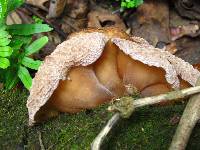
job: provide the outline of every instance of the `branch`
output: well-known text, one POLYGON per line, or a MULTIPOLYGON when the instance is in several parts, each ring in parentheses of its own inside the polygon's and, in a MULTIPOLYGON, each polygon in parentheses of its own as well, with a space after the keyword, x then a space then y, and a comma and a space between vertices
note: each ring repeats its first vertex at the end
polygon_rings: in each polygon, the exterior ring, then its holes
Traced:
MULTIPOLYGON (((192 96, 189 100, 185 109, 182 116, 175 134, 174 136, 171 144, 169 150, 174 150, 174 149, 178 150, 182 150, 186 148, 188 141, 193 129, 200 118, 200 94, 199 94, 192 96)), ((198 80, 197 85, 200 85, 200 81, 199 82, 198 80)))
POLYGON ((101 131, 98 135, 94 140, 92 144, 91 145, 91 150, 100 150, 100 148, 103 142, 107 135, 111 130, 117 123, 120 119, 120 115, 121 114, 117 113, 116 114, 112 116, 112 117, 108 122, 106 125, 101 131))
POLYGON ((190 95, 192 95, 200 92, 200 86, 195 86, 197 87, 193 87, 177 91, 168 92, 168 93, 155 96, 142 98, 135 100, 130 96, 120 98, 115 101, 113 105, 108 108, 111 111, 118 111, 121 113, 122 117, 127 118, 131 115, 136 108, 142 107, 144 106, 156 104, 164 101, 166 102, 170 101, 174 101, 176 99, 180 99, 190 95))
POLYGON ((41 132, 38 131, 39 141, 40 146, 41 150, 45 150, 45 148, 42 141, 41 132))

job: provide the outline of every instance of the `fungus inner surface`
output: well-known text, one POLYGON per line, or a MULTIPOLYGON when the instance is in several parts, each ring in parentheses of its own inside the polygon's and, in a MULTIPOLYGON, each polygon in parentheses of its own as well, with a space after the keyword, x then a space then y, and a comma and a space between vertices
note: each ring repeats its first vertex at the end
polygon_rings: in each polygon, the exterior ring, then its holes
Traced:
POLYGON ((108 102, 113 99, 127 94, 126 85, 130 85, 137 89, 141 94, 143 96, 150 96, 167 92, 172 90, 171 85, 168 84, 165 78, 165 71, 161 68, 146 65, 139 61, 133 59, 118 48, 115 44, 110 41, 108 41, 105 47, 101 56, 97 61, 92 64, 88 66, 80 66, 72 68, 68 73, 66 81, 61 80, 58 87, 54 92, 49 101, 37 112, 36 116, 36 120, 48 118, 52 116, 56 115, 56 112, 64 112, 75 113, 80 111, 84 109, 88 109, 96 107, 101 104, 108 102), (48 110, 49 113, 47 113, 47 108, 48 110))

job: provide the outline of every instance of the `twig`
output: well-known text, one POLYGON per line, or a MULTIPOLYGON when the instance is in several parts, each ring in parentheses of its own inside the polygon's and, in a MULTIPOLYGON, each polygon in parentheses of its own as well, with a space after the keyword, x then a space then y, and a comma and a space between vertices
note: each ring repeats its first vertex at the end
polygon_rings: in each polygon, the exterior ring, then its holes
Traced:
POLYGON ((23 8, 25 8, 30 12, 36 16, 42 19, 42 20, 53 28, 54 28, 54 29, 61 37, 62 41, 66 39, 67 38, 67 34, 65 33, 60 29, 58 28, 60 27, 58 27, 52 23, 47 19, 41 15, 36 11, 33 9, 32 8, 32 7, 27 4, 22 5, 25 7, 23 8))
MULTIPOLYGON (((106 125, 94 140, 91 146, 91 149, 94 150, 100 150, 100 148, 105 138, 108 134, 111 129, 115 126, 120 119, 120 116, 124 117, 122 118, 126 118, 130 117, 130 116, 136 108, 154 104, 159 103, 163 101, 171 101, 177 99, 183 98, 190 95, 195 94, 200 92, 200 86, 195 86, 197 87, 193 87, 185 89, 178 91, 173 91, 168 93, 150 97, 142 98, 135 100, 131 96, 123 97, 119 99, 117 99, 113 105, 108 108, 111 111, 118 111, 108 122, 106 125)), ((200 104, 200 99, 199 101, 199 106, 200 104)))
POLYGON ((42 132, 38 131, 39 141, 41 149, 41 150, 45 150, 45 148, 42 141, 41 133, 42 132))
POLYGON ((200 104, 199 100, 200 98, 200 94, 193 96, 189 101, 186 107, 179 123, 178 127, 174 136, 171 144, 169 150, 181 150, 185 149, 186 146, 188 142, 190 136, 193 129, 200 117, 200 104))
POLYGON ((165 94, 163 94, 156 96, 149 97, 137 99, 138 100, 133 100, 133 98, 129 96, 127 97, 123 97, 117 100, 113 105, 109 107, 109 110, 114 111, 119 111, 122 115, 123 117, 128 118, 133 112, 136 108, 145 106, 150 105, 156 104, 165 101, 165 102, 170 101, 172 101, 176 99, 180 99, 190 95, 192 95, 200 92, 200 86, 195 86, 197 87, 193 87, 177 91, 173 91, 165 94))
POLYGON ((103 142, 107 135, 110 131, 117 123, 120 119, 120 115, 119 113, 115 113, 117 114, 113 115, 111 119, 110 119, 106 125, 101 131, 98 135, 94 140, 92 144, 91 145, 91 150, 99 150, 103 142))
MULTIPOLYGON (((186 148, 188 141, 193 129, 200 118, 200 94, 198 94, 193 96, 189 99, 189 100, 181 118, 179 123, 178 127, 174 136, 171 144, 169 150, 183 150, 186 148)), ((196 85, 200 85, 200 84, 199 80, 197 83, 199 83, 196 85)))

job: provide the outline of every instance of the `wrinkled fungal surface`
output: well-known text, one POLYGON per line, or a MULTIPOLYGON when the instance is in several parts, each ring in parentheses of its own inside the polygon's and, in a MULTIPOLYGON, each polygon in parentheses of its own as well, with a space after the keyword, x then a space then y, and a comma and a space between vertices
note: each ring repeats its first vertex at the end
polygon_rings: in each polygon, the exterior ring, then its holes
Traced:
POLYGON ((142 96, 150 96, 167 92, 173 90, 173 89, 184 88, 195 85, 197 79, 200 75, 200 72, 191 65, 181 59, 176 57, 168 52, 155 48, 142 38, 136 37, 131 37, 125 33, 118 29, 112 28, 104 28, 102 29, 88 29, 72 34, 69 39, 59 45, 51 55, 47 56, 35 76, 28 99, 27 104, 29 115, 29 124, 32 125, 35 123, 40 122, 50 117, 58 115, 59 112, 65 112, 74 113, 86 109, 94 108, 103 103, 108 102, 114 98, 120 97, 131 93, 127 88, 134 87, 140 92, 142 96))

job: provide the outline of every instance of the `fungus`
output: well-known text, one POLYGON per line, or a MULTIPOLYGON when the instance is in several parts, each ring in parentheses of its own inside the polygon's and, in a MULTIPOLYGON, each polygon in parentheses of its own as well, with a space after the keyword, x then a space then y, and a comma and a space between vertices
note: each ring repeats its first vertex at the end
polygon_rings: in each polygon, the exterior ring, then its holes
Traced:
POLYGON ((118 29, 112 28, 104 28, 102 29, 87 29, 71 35, 68 40, 60 44, 51 55, 47 56, 35 76, 28 99, 27 104, 29 115, 29 124, 32 125, 36 123, 58 114, 58 112, 66 112, 73 113, 81 111, 81 110, 93 108, 112 99, 125 95, 129 93, 126 89, 127 85, 131 85, 138 89, 141 92, 142 96, 147 96, 159 94, 170 91, 177 88, 183 88, 192 85, 193 87, 200 74, 200 72, 188 63, 176 57, 168 52, 155 48, 142 39, 137 37, 130 37, 125 33, 118 29))

